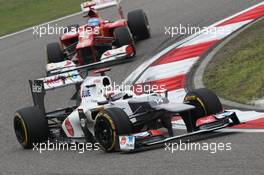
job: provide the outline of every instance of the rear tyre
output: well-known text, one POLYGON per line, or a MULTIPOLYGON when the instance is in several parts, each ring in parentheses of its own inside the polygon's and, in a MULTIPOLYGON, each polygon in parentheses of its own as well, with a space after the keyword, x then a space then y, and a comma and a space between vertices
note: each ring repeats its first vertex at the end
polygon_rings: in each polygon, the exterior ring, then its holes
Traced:
POLYGON ((143 10, 141 9, 137 9, 139 10, 135 10, 128 13, 128 24, 130 29, 132 33, 137 39, 141 40, 150 38, 151 34, 150 31, 150 27, 149 22, 147 16, 143 10))
POLYGON ((48 123, 44 115, 40 110, 38 107, 28 107, 18 110, 15 114, 15 116, 13 121, 15 133, 18 141, 22 146, 25 149, 29 149, 33 148, 33 143, 38 144, 36 143, 41 143, 47 141, 48 139, 49 134, 48 123))
POLYGON ((184 102, 191 105, 195 106, 195 109, 191 111, 192 120, 191 122, 194 127, 195 130, 199 130, 198 129, 196 126, 196 122, 199 118, 210 115, 219 113, 223 111, 223 107, 219 99, 216 95, 215 93, 214 93, 210 90, 203 88, 201 89, 197 89, 187 93, 187 94, 184 99, 184 102))
POLYGON ((47 45, 47 57, 48 63, 56 63, 64 61, 64 56, 61 50, 60 44, 58 43, 51 43, 47 45))
POLYGON ((130 121, 128 117, 124 111, 118 108, 108 108, 110 109, 105 109, 105 110, 98 113, 95 120, 94 131, 96 141, 99 143, 100 148, 106 152, 111 152, 116 151, 118 141, 117 140, 119 135, 126 135, 131 133, 132 131, 132 126, 130 121))
POLYGON ((130 45, 134 46, 134 41, 131 33, 128 27, 119 27, 114 30, 114 32, 115 42, 117 46, 117 47, 121 47, 126 45, 130 45))

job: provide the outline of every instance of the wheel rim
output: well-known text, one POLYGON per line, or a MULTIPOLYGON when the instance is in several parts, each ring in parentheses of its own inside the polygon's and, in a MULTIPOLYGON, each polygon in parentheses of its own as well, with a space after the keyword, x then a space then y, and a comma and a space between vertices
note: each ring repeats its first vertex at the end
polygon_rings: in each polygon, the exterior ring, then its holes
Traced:
POLYGON ((114 138, 114 131, 110 124, 108 120, 104 118, 100 118, 96 123, 95 130, 95 135, 97 140, 101 146, 102 147, 105 149, 108 149, 112 147, 114 143, 113 143, 115 139, 114 138))
POLYGON ((19 142, 19 143, 24 144, 24 143, 26 140, 26 132, 23 124, 20 118, 16 117, 15 116, 14 122, 14 126, 15 132, 17 139, 19 142))

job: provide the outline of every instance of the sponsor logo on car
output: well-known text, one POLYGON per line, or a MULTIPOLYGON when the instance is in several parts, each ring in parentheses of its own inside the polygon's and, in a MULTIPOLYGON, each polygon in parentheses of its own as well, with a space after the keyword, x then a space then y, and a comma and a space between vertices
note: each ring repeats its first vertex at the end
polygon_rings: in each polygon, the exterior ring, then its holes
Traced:
POLYGON ((91 93, 89 89, 85 90, 83 90, 82 93, 82 97, 90 97, 91 95, 91 93))
POLYGON ((74 131, 72 126, 68 118, 67 120, 66 118, 65 123, 65 127, 67 131, 70 136, 74 136, 74 131))
POLYGON ((121 139, 120 143, 121 145, 125 145, 126 143, 126 137, 124 135, 121 139))
POLYGON ((124 151, 133 150, 135 149, 135 136, 119 136, 120 148, 120 149, 124 151))
POLYGON ((143 132, 134 134, 133 135, 133 136, 138 137, 146 137, 150 135, 148 131, 143 132))
POLYGON ((35 84, 33 84, 32 88, 32 92, 35 93, 41 93, 42 91, 42 86, 35 84))

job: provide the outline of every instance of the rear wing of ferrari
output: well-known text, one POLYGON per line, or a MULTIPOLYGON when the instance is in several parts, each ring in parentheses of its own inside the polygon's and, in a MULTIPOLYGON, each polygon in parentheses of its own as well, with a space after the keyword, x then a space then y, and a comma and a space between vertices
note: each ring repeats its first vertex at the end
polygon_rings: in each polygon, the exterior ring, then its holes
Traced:
POLYGON ((92 7, 95 9, 102 9, 114 6, 117 6, 120 1, 116 0, 89 0, 91 1, 83 2, 81 5, 82 12, 83 10, 84 12, 85 8, 92 7))
POLYGON ((81 9, 84 14, 92 8, 98 10, 107 8, 115 6, 119 7, 118 8, 118 12, 121 19, 123 19, 124 18, 122 8, 120 4, 122 0, 92 0, 85 2, 81 4, 81 9))

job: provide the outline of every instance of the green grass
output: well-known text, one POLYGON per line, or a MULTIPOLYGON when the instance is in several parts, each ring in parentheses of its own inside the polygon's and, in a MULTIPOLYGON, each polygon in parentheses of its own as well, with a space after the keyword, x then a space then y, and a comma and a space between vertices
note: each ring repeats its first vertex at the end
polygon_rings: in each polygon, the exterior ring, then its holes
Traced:
POLYGON ((232 40, 227 45, 222 48, 214 58, 205 71, 204 78, 204 82, 207 87, 213 90, 220 96, 230 100, 246 104, 248 104, 253 100, 259 98, 264 97, 264 29, 264 20, 262 20, 251 27, 232 40))
POLYGON ((0 36, 10 33, 45 22, 51 20, 58 18, 65 15, 80 11, 80 4, 85 0, 7 0, 0 0, 0 17, 1 15, 0 22, 1 26, 0 31, 0 36))

